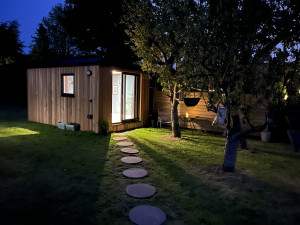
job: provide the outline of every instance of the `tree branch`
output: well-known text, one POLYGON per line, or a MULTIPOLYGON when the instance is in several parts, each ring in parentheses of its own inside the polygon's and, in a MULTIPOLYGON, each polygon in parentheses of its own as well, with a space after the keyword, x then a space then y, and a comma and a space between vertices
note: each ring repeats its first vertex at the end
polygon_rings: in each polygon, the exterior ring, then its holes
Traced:
MULTIPOLYGON (((267 127, 268 123, 267 117, 266 115, 266 120, 264 124, 259 126, 253 126, 253 125, 249 123, 249 124, 251 127, 250 129, 244 130, 237 133, 233 135, 233 138, 239 138, 243 135, 251 133, 260 132, 262 131, 267 127)), ((246 119, 247 121, 247 118, 246 119)))
MULTIPOLYGON (((281 32, 279 32, 276 38, 269 42, 269 44, 264 48, 259 51, 258 52, 254 57, 251 63, 252 65, 256 63, 264 56, 269 52, 281 42, 285 39, 284 38, 288 36, 287 34, 291 32, 290 31, 292 28, 292 23, 287 23, 290 25, 288 26, 284 23, 285 26, 283 27, 281 32)), ((295 26, 296 34, 299 33, 299 26, 297 26, 296 28, 295 26)), ((289 18, 294 18, 296 17, 292 16, 289 18)), ((297 19, 297 16, 296 18, 297 19)))

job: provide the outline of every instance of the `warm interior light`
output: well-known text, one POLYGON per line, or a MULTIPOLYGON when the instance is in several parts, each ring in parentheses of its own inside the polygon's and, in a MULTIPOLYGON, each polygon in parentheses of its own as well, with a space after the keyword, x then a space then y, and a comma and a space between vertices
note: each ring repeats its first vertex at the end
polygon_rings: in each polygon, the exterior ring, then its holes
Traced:
POLYGON ((186 113, 186 118, 188 118, 188 113, 186 113))

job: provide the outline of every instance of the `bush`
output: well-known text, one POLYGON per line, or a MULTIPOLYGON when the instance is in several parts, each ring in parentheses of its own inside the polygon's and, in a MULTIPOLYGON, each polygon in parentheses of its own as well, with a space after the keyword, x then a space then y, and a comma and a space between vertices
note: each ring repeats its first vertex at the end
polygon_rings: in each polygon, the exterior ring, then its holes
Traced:
POLYGON ((99 119, 98 125, 99 133, 105 136, 106 135, 107 135, 109 127, 109 122, 103 119, 99 119))

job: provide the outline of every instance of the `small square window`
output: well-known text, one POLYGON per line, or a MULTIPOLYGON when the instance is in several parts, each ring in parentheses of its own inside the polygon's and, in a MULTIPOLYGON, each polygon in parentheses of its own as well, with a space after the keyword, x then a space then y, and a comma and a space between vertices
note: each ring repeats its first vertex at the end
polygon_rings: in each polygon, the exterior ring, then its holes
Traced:
POLYGON ((61 79, 61 85, 62 89, 61 96, 66 97, 74 97, 75 92, 74 87, 75 78, 74 80, 74 74, 62 74, 61 79))

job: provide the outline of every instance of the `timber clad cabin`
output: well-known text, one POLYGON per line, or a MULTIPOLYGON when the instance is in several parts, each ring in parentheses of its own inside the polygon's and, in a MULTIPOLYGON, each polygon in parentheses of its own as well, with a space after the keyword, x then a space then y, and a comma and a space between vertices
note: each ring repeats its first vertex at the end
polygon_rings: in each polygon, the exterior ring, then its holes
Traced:
POLYGON ((72 123, 76 123, 80 124, 80 130, 87 131, 99 132, 98 125, 99 118, 106 120, 110 123, 109 132, 119 131, 141 127, 147 124, 149 108, 149 81, 141 71, 128 70, 112 67, 93 65, 83 65, 79 66, 66 66, 47 68, 35 68, 27 70, 28 96, 28 120, 46 124, 54 125, 58 122, 72 123))

